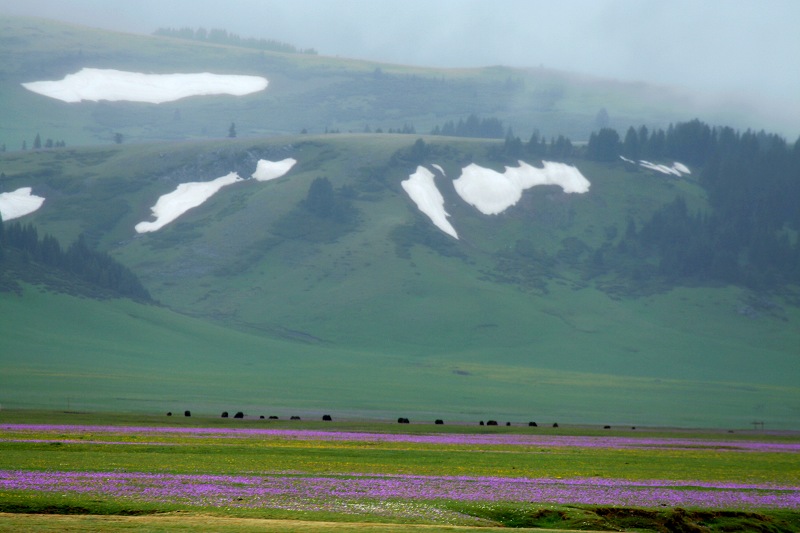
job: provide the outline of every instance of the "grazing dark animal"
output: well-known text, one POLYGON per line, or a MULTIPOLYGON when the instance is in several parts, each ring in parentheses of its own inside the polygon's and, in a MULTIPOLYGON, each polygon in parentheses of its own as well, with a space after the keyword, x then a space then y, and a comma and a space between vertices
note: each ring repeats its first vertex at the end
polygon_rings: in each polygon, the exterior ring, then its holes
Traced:
POLYGON ((444 423, 445 422, 441 419, 436 419, 435 422, 436 425, 443 425, 444 423))
POLYGON ((558 423, 554 423, 552 427, 554 428, 558 428, 559 427, 558 423))
POLYGON ((191 412, 189 410, 185 410, 184 415, 186 417, 191 417, 191 412))
POLYGON ((532 421, 528 423, 529 428, 530 427, 538 427, 537 423, 533 421, 532 421))
POLYGON ((610 425, 606 425, 605 424, 604 429, 610 429, 611 427, 610 425))
POLYGON ((264 415, 260 415, 259 418, 260 419, 265 419, 265 416, 264 415))
POLYGON ((507 427, 512 425, 511 424, 510 422, 506 422, 506 425, 507 427))
POLYGON ((170 417, 168 416, 172 416, 172 412, 168 412, 167 411, 166 416, 170 417))
POLYGON ((298 416, 292 416, 291 415, 290 420, 300 420, 302 419, 298 416))
POLYGON ((243 412, 240 411, 235 414, 233 418, 239 419, 243 419, 244 415, 243 412))
POLYGON ((278 420, 279 418, 278 416, 272 415, 268 417, 270 418, 268 419, 273 420, 278 420))
POLYGON ((484 421, 481 420, 479 423, 480 426, 484 426, 484 421))
POLYGON ((332 419, 331 415, 326 415, 328 414, 324 415, 323 414, 322 420, 325 421, 332 421, 332 419))
POLYGON ((408 418, 405 418, 402 417, 398 418, 398 423, 403 424, 409 424, 410 422, 408 418))
POLYGON ((225 412, 222 412, 221 417, 222 418, 228 418, 229 415, 227 411, 223 411, 225 412))
POLYGON ((489 426, 497 426, 498 424, 498 422, 494 420, 489 420, 486 425, 489 426))

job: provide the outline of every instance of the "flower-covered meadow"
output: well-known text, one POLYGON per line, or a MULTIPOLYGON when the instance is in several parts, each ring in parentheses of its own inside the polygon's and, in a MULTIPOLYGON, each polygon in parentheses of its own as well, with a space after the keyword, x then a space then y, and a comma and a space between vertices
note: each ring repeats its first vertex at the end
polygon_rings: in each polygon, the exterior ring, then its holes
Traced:
POLYGON ((86 425, 0 424, 0 503, 27 495, 42 499, 120 503, 157 509, 201 509, 222 512, 323 514, 388 520, 467 524, 483 522, 479 509, 486 506, 597 506, 605 508, 724 510, 746 512, 795 511, 800 508, 800 439, 795 435, 673 433, 636 430, 601 432, 520 427, 488 429, 465 426, 434 430, 434 426, 413 425, 402 432, 387 424, 374 424, 374 430, 307 424, 297 430, 285 422, 246 421, 222 427, 86 425))

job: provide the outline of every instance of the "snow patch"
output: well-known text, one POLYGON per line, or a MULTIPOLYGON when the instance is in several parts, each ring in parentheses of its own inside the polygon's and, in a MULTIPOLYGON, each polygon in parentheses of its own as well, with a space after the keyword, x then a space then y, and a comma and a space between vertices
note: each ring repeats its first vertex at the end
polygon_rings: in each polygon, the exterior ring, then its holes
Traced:
POLYGON ((0 193, 0 220, 6 221, 21 217, 36 211, 43 205, 46 198, 32 195, 32 187, 23 187, 11 192, 0 193))
POLYGON ((411 174, 408 179, 401 182, 403 188, 422 213, 429 217, 432 222, 441 230, 456 239, 459 239, 456 231, 447 219, 449 215, 444 208, 444 199, 434 182, 434 174, 429 170, 421 166, 418 166, 415 173, 411 174))
POLYGON ((559 185, 565 193, 585 193, 590 189, 590 183, 577 168, 563 163, 543 161, 543 168, 534 167, 520 160, 518 167, 506 167, 503 173, 474 164, 463 167, 461 176, 452 183, 461 198, 484 214, 499 214, 515 204, 520 200, 523 190, 539 185, 559 185))
POLYGON ((167 224, 173 221, 190 209, 203 204, 223 187, 242 180, 237 173, 233 172, 208 182, 191 182, 179 184, 175 191, 161 196, 151 210, 156 219, 155 221, 145 221, 138 223, 135 227, 136 232, 141 233, 157 231, 167 224))
POLYGON ((681 173, 671 167, 667 167, 666 165, 659 164, 655 164, 648 161, 642 160, 639 164, 643 167, 654 171, 669 175, 674 175, 680 177, 681 173))
POLYGON ((691 172, 689 168, 685 165, 679 162, 673 162, 673 166, 672 168, 683 174, 691 174, 691 172))
POLYGON ((225 94, 237 96, 241 96, 267 89, 268 79, 257 76, 233 75, 221 75, 209 73, 171 74, 148 74, 108 69, 82 68, 79 72, 67 75, 64 79, 56 81, 38 81, 21 84, 27 89, 33 92, 69 103, 85 101, 129 101, 155 103, 169 102, 192 96, 225 94))
POLYGON ((431 166, 435 169, 439 171, 443 176, 446 176, 446 174, 444 170, 440 165, 436 164, 432 164, 431 166))
POLYGON ((275 162, 262 159, 258 161, 256 170, 251 177, 258 181, 267 181, 279 178, 286 174, 297 162, 294 158, 288 158, 283 160, 275 162))
POLYGON ((647 169, 664 174, 680 177, 685 174, 691 174, 690 169, 685 164, 678 162, 673 162, 671 167, 666 165, 653 163, 645 160, 641 160, 637 163, 637 162, 620 155, 619 158, 628 163, 640 166, 647 169))

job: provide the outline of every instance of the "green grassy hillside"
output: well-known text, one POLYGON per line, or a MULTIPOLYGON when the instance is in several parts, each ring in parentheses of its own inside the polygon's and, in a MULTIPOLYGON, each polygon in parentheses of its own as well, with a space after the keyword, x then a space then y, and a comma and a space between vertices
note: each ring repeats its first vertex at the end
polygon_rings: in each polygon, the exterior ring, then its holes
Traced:
MULTIPOLYGON (((769 296, 776 307, 753 308, 755 295, 736 287, 627 290, 612 277, 587 275, 588 251, 619 237, 629 217, 639 223, 680 193, 694 209, 705 205, 704 193, 691 176, 676 181, 643 171, 631 172, 616 163, 574 162, 593 185, 586 195, 566 195, 553 186, 528 190, 519 205, 498 216, 484 216, 460 200, 446 179, 436 179, 461 240, 448 238, 421 215, 399 186, 417 164, 409 158, 413 138, 406 135, 346 135, 342 134, 60 150, 7 154, 0 158, 3 191, 28 186, 47 198, 44 207, 24 219, 67 243, 81 234, 136 272, 160 306, 143 306, 120 300, 93 301, 26 288, 23 295, 0 294, 0 357, 3 405, 126 410, 245 410, 253 414, 345 413, 367 416, 526 420, 738 427, 763 419, 771 427, 796 427, 800 419, 797 308, 778 296, 769 296), (233 184, 156 233, 135 234, 134 224, 147 219, 156 199, 185 181, 206 181, 235 170, 249 177, 259 158, 275 160, 287 157, 299 160, 293 171, 276 181, 233 184), (325 176, 357 215, 355 225, 341 228, 301 209, 313 179, 325 176)), ((502 169, 491 153, 496 143, 428 137, 425 164, 442 164, 450 180, 470 161, 502 169)))
POLYGON ((595 119, 602 108, 610 115, 610 125, 624 131, 629 125, 657 127, 701 115, 707 120, 749 128, 755 122, 738 106, 700 109, 689 95, 668 88, 588 78, 541 68, 426 69, 313 55, 276 53, 161 37, 115 33, 38 19, 0 17, 0 99, 3 119, 0 140, 10 150, 20 150, 24 139, 30 149, 37 132, 44 140, 64 141, 68 146, 112 144, 116 133, 122 134, 124 142, 224 138, 232 121, 241 137, 328 131, 398 130, 407 124, 424 134, 450 120, 457 121, 473 113, 497 118, 526 139, 535 128, 548 138, 562 134, 583 142, 598 125, 595 119), (195 97, 164 104, 89 102, 69 104, 29 92, 20 83, 47 80, 58 80, 85 67, 152 73, 201 72, 266 76, 270 83, 265 91, 244 97, 195 97))
MULTIPOLYGON (((313 414, 328 411, 360 416, 536 419, 554 421, 741 427, 762 419, 771 427, 797 427, 800 419, 797 288, 756 292, 719 284, 667 284, 649 269, 601 268, 603 250, 619 250, 630 223, 640 228, 662 207, 682 197, 690 213, 711 209, 696 168, 691 175, 670 178, 616 161, 569 160, 592 182, 588 194, 565 195, 557 186, 527 190, 517 205, 498 216, 485 216, 459 199, 451 183, 470 162, 497 169, 514 162, 503 142, 424 135, 435 126, 474 115, 499 119, 524 139, 536 128, 546 138, 563 134, 577 141, 588 139, 600 109, 607 109, 611 125, 623 133, 628 125, 658 127, 697 115, 749 128, 748 117, 722 109, 696 109, 687 96, 665 88, 585 78, 547 69, 427 69, 309 55, 276 53, 167 38, 114 33, 35 19, 0 17, 0 146, 0 193, 27 187, 46 199, 43 208, 21 219, 66 245, 79 238, 133 270, 159 305, 88 297, 92 294, 36 264, 15 287, 14 273, 0 272, 0 285, 18 290, 0 294, 0 401, 3 405, 141 411, 282 409, 313 414), (153 73, 200 72, 259 75, 270 79, 268 90, 243 97, 194 97, 167 104, 92 102, 68 104, 26 91, 22 82, 59 79, 85 66, 153 73), (275 161, 293 157, 298 165, 278 181, 234 183, 156 233, 137 234, 135 224, 151 219, 150 207, 181 183, 212 180, 233 171, 249 178, 260 158, 275 161), (441 165, 447 175, 435 178, 460 239, 449 238, 421 214, 400 185, 419 165, 441 165), (324 177, 330 185, 322 210, 313 210, 309 190, 324 177), (67 148, 20 151, 23 140, 32 148, 34 135, 67 143, 67 148), (411 124, 419 134, 359 133, 400 128, 411 124), (232 121, 239 138, 225 139, 232 121)), ((15 250, 15 273, 32 259, 15 250)), ((637 260, 620 252, 613 261, 637 260)), ((784 243, 797 234, 781 230, 784 243)))

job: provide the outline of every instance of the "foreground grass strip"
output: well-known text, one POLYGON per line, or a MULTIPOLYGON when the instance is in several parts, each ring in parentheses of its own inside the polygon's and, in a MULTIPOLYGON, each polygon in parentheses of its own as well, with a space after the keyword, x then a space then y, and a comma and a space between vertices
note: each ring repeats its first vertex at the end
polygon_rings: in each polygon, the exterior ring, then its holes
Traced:
MULTIPOLYGON (((48 530, 66 532, 135 530, 158 531, 207 531, 239 533, 272 531, 277 532, 298 532, 303 531, 348 533, 352 532, 365 533, 373 532, 378 533, 398 531, 398 524, 334 522, 330 521, 288 520, 230 517, 222 517, 204 514, 186 513, 177 513, 164 516, 138 516, 134 517, 112 516, 20 514, 0 513, 0 532, 12 532, 37 530, 42 531, 48 530)), ((402 524, 402 530, 429 533, 483 533, 501 529, 492 527, 447 526, 423 524, 402 524)), ((536 529, 540 532, 545 533, 549 530, 536 529)))
POLYGON ((404 531, 470 533, 505 530, 509 528, 525 528, 542 533, 561 531, 696 531, 722 532, 739 531, 768 531, 772 533, 792 533, 800 529, 800 513, 774 513, 769 515, 726 511, 716 512, 673 509, 654 511, 624 508, 524 507, 497 506, 490 508, 471 509, 478 516, 491 517, 493 523, 501 527, 482 525, 478 527, 429 524, 355 522, 322 520, 273 519, 223 516, 203 513, 179 512, 153 516, 117 516, 16 514, 0 513, 0 532, 36 531, 86 532, 120 531, 129 529, 166 532, 211 530, 219 532, 294 531, 341 532, 385 532, 404 531))

